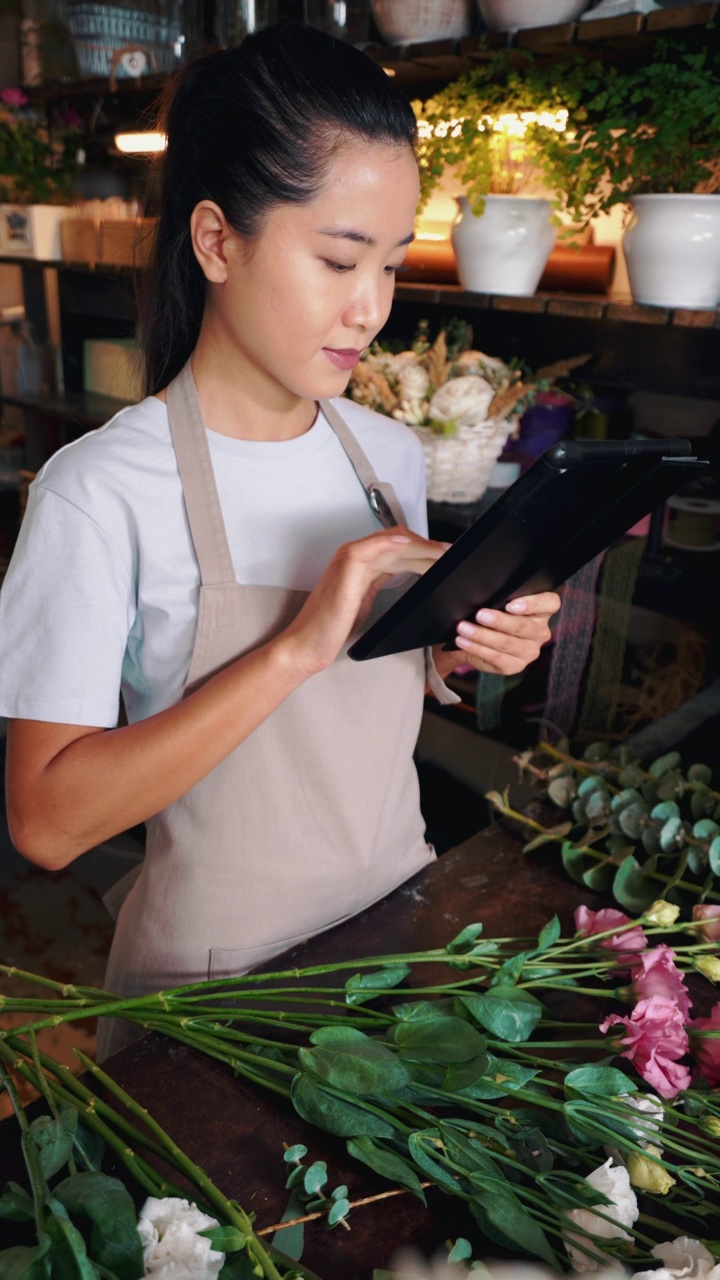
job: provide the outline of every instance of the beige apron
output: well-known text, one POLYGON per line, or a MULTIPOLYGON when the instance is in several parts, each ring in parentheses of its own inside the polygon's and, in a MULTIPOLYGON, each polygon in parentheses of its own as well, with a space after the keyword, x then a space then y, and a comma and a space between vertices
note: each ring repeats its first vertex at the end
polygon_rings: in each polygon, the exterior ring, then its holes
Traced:
MULTIPOLYGON (((435 857, 425 838, 413 752, 419 731, 426 674, 424 654, 419 650, 358 664, 347 658, 347 645, 331 666, 303 683, 235 750, 188 793, 148 821, 145 862, 120 910, 106 977, 107 988, 130 996, 198 980, 243 973, 289 947, 351 916, 390 892, 435 857)), ((190 530, 201 577, 195 640, 185 693, 283 630, 298 612, 309 593, 272 586, 244 585, 236 581, 190 363, 168 388, 168 412, 190 530)), ((320 403, 375 511, 379 502, 386 521, 407 522, 391 487, 379 483, 353 435, 331 403, 320 403)), ((132 1027, 106 1023, 100 1027, 97 1056, 106 1056, 132 1038, 132 1027)), ((380 592, 375 612, 382 612, 396 593, 380 592)), ((445 690, 431 665, 427 675, 433 687, 445 690)))

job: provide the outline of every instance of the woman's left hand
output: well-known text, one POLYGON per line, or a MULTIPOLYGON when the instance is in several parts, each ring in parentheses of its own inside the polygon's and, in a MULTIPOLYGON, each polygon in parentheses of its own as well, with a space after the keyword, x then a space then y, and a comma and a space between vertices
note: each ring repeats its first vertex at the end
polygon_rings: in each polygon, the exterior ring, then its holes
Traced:
POLYGON ((482 608, 477 614, 474 622, 462 622, 457 625, 456 650, 444 652, 440 646, 435 647, 433 654, 438 672, 442 678, 460 665, 468 664, 480 671, 510 676, 520 673, 539 656, 541 647, 551 638, 549 620, 560 608, 560 597, 553 591, 518 598, 509 602, 503 610, 482 608))

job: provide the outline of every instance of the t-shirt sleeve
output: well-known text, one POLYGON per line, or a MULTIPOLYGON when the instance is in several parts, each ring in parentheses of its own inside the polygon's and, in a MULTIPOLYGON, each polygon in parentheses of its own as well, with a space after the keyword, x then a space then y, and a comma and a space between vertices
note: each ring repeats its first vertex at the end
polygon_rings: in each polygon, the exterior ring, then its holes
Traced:
POLYGON ((0 595, 0 716, 109 728, 117 724, 124 655, 135 612, 135 593, 129 568, 97 522, 63 496, 36 483, 31 488, 28 508, 0 595))

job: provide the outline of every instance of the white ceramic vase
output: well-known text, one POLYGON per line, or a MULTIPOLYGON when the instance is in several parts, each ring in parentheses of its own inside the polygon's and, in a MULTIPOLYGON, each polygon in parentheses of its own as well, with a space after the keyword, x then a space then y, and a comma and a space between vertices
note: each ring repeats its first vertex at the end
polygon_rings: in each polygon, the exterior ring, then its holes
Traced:
POLYGON ((458 39, 469 34, 472 28, 474 5, 473 0, 371 0, 372 15, 383 39, 390 44, 403 44, 442 39, 458 39))
POLYGON ((720 194, 653 194, 634 197, 631 202, 632 219, 625 233, 623 244, 632 294, 635 301, 642 304, 703 310, 716 308, 720 303, 720 194))
POLYGON ((518 296, 534 294, 556 237, 556 231, 551 219, 551 204, 549 199, 506 195, 488 195, 484 211, 480 216, 475 216, 466 197, 456 198, 459 211, 452 228, 452 241, 458 265, 460 280, 464 288, 477 292, 518 296))
POLYGON ((486 26, 491 30, 515 30, 533 27, 547 26, 574 21, 589 7, 590 0, 478 0, 479 9, 486 26))

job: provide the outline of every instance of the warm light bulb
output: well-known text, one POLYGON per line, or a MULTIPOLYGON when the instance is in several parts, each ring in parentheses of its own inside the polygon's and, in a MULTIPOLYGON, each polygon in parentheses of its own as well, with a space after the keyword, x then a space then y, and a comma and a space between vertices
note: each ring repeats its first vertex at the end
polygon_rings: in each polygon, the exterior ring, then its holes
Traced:
POLYGON ((167 138, 165 134, 158 132, 134 132, 132 133, 119 133, 115 135, 114 143, 118 150, 125 154, 146 154, 163 152, 167 146, 167 138))

